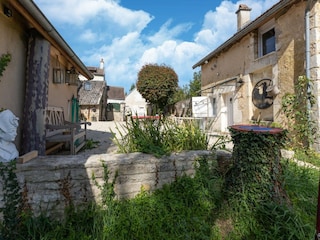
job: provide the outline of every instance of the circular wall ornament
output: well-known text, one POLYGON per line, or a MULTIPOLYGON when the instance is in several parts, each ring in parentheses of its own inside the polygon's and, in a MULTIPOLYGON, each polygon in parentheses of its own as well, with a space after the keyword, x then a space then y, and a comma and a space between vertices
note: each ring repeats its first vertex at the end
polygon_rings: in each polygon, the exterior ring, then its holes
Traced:
POLYGON ((252 93, 252 101, 255 106, 260 109, 265 109, 270 107, 273 103, 273 96, 268 95, 268 93, 267 88, 271 86, 272 86, 272 80, 268 79, 262 79, 255 85, 253 90, 252 93))

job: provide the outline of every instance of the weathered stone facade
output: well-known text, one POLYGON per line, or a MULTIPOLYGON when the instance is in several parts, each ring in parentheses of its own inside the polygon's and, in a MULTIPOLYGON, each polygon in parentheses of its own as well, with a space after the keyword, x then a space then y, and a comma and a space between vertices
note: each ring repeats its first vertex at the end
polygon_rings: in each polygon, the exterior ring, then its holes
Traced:
POLYGON ((238 32, 224 43, 193 66, 194 68, 200 66, 202 75, 202 95, 214 99, 217 111, 216 116, 210 116, 213 120, 213 129, 225 131, 227 126, 235 124, 246 124, 255 121, 266 121, 284 124, 284 116, 281 110, 281 99, 287 93, 293 93, 295 84, 299 76, 306 75, 310 71, 310 79, 314 81, 313 92, 317 99, 317 103, 314 107, 314 120, 320 124, 320 116, 319 111, 320 107, 319 62, 319 52, 320 41, 319 20, 320 4, 317 0, 312 2, 304 1, 280 1, 277 4, 256 19, 247 24, 243 28, 239 28, 238 32), (253 102, 253 90, 257 83, 265 79, 270 80, 272 85, 276 86, 281 92, 277 95, 273 96, 272 103, 269 107, 261 109, 256 107, 253 102), (261 56, 261 31, 274 28, 275 50, 261 56), (310 49, 307 49, 306 43, 309 38, 310 49), (306 32, 310 33, 310 37, 306 40, 306 32), (306 29, 306 23, 310 24, 309 29, 306 29), (310 58, 306 55, 310 50, 310 58), (309 9, 311 14, 307 15, 309 9), (306 66, 308 61, 310 65, 306 66))
MULTIPOLYGON (((88 156, 84 155, 64 156, 46 156, 38 157, 24 164, 17 164, 16 174, 27 203, 35 214, 42 212, 47 213, 54 216, 61 217, 66 207, 71 203, 77 205, 92 201, 97 202, 101 201, 101 189, 94 183, 103 184, 103 179, 104 171, 103 162, 107 166, 109 173, 109 181, 116 180, 114 190, 118 199, 125 198, 130 198, 136 196, 143 188, 148 191, 152 191, 161 187, 165 184, 172 182, 178 177, 185 174, 191 176, 194 174, 194 165, 197 159, 201 156, 210 155, 211 151, 189 151, 160 158, 156 158, 150 155, 140 153, 124 154, 105 154, 88 156), (115 180, 116 171, 117 175, 115 180)), ((3 190, 0 193, 0 208, 4 206, 3 199, 3 190)), ((0 190, 3 186, 0 177, 0 190)))

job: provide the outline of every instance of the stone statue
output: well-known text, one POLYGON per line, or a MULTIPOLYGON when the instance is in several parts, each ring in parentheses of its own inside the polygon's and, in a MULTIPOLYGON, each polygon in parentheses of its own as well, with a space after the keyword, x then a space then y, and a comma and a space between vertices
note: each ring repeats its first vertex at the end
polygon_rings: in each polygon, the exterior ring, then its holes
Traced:
POLYGON ((19 156, 19 153, 14 143, 13 143, 16 137, 19 118, 18 118, 9 110, 5 110, 1 112, 0 113, 0 162, 8 162, 12 160, 13 160, 19 156))

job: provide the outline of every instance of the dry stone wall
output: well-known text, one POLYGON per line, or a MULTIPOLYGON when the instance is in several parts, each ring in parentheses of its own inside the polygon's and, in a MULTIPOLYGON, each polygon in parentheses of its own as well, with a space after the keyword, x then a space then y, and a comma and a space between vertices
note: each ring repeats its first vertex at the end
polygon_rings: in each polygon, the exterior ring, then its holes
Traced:
MULTIPOLYGON (((155 158, 154 156, 140 153, 124 154, 106 154, 86 156, 85 155, 65 156, 50 156, 38 157, 24 164, 17 164, 17 169, 16 171, 19 184, 23 192, 24 199, 28 205, 36 215, 42 212, 51 215, 61 216, 66 206, 71 204, 78 205, 88 202, 93 201, 97 202, 101 201, 100 190, 98 186, 103 184, 103 180, 104 170, 103 163, 107 166, 109 173, 109 182, 115 179, 115 191, 117 199, 126 198, 130 198, 136 196, 143 188, 148 191, 152 191, 161 187, 165 184, 172 182, 178 177, 184 174, 191 176, 195 173, 194 166, 197 159, 201 156, 206 156, 212 153, 208 151, 189 151, 160 158, 155 158)), ((4 207, 3 198, 3 190, 0 193, 0 207, 4 207)), ((0 191, 4 184, 0 182, 0 191)))

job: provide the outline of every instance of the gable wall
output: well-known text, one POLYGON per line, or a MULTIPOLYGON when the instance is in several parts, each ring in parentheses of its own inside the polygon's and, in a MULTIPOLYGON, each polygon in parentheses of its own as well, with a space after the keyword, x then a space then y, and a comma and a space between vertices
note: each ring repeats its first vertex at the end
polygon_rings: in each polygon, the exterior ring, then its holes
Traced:
POLYGON ((136 88, 126 96, 125 101, 125 110, 126 114, 132 114, 133 116, 137 115, 139 116, 143 116, 148 115, 148 106, 147 102, 138 91, 136 88))
MULTIPOLYGON (((260 118, 260 120, 269 119, 276 121, 280 121, 282 117, 280 113, 281 103, 282 96, 287 92, 293 92, 294 81, 300 75, 304 75, 305 57, 304 24, 305 2, 302 1, 288 9, 283 15, 274 16, 274 23, 276 38, 276 51, 259 58, 257 58, 257 31, 252 32, 208 62, 208 63, 201 66, 202 76, 202 95, 209 96, 213 93, 211 87, 226 80, 231 79, 238 76, 244 81, 244 85, 235 89, 233 93, 233 123, 248 123, 254 119, 260 118), (266 109, 259 109, 254 106, 252 102, 252 90, 256 83, 263 78, 271 79, 275 85, 279 87, 281 93, 274 98, 273 105, 266 109)), ((218 110, 222 108, 221 97, 218 97, 219 103, 218 110)), ((236 85, 236 81, 231 81, 228 85, 236 85)), ((221 124, 218 118, 215 123, 221 124)), ((214 128, 219 129, 219 127, 214 128)))

